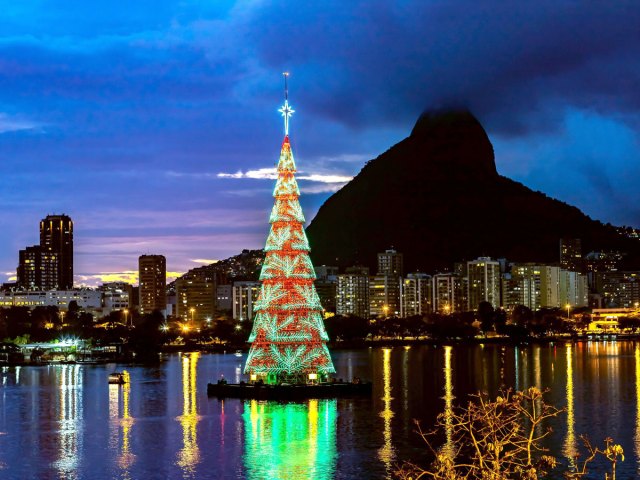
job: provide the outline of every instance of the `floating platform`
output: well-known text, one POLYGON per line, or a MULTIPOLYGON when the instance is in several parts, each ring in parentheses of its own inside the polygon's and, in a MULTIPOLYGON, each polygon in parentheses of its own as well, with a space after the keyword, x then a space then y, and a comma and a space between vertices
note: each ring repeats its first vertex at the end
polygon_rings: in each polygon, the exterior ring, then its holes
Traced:
POLYGON ((314 385, 289 385, 285 384, 275 385, 231 384, 222 383, 218 384, 208 383, 207 390, 208 396, 215 396, 219 398, 242 398, 264 400, 291 400, 321 398, 343 398, 372 396, 372 383, 325 383, 314 385))

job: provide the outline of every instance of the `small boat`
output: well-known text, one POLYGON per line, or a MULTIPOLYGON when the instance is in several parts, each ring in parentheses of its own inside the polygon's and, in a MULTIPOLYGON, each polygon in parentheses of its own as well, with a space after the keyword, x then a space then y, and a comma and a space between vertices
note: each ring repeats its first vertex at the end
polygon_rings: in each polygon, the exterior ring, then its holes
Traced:
POLYGON ((126 383, 126 377, 125 373, 118 372, 114 372, 109 375, 108 382, 110 384, 119 384, 121 385, 126 383))
POLYGON ((240 350, 236 350, 235 352, 235 356, 237 357, 241 357, 242 355, 242 351, 240 350))

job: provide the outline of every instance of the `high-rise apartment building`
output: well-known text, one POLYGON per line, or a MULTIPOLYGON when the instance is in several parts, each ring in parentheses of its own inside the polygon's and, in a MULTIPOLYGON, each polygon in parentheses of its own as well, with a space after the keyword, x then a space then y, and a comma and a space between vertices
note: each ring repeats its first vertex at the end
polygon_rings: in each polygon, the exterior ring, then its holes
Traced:
POLYGON ((336 303, 337 283, 338 267, 334 266, 321 265, 315 267, 316 280, 315 280, 314 285, 322 306, 326 312, 336 312, 336 303))
POLYGON ((397 276, 389 274, 370 276, 369 281, 369 315, 372 317, 383 317, 400 315, 400 284, 401 278, 397 276))
POLYGON ((556 265, 547 265, 541 266, 540 273, 540 308, 550 307, 551 308, 560 306, 560 267, 556 265))
POLYGON ((55 288, 63 290, 73 288, 73 222, 69 216, 63 214, 61 215, 49 215, 40 222, 40 246, 43 252, 50 254, 54 254, 57 258, 57 278, 55 288))
POLYGON ((439 273, 432 277, 431 282, 432 294, 431 292, 432 311, 445 314, 463 311, 466 309, 466 294, 464 294, 463 285, 465 285, 459 275, 455 273, 439 273))
POLYGON ((164 312, 166 308, 166 258, 162 255, 143 255, 139 257, 139 302, 141 315, 148 314, 156 310, 164 312))
POLYGON ((602 272, 616 272, 621 269, 623 254, 617 251, 592 251, 584 256, 584 264, 587 274, 588 285, 591 292, 596 292, 596 276, 602 272))
POLYGON ((560 265, 561 269, 565 270, 581 272, 583 270, 582 266, 583 262, 581 250, 581 239, 565 238, 560 239, 560 265))
POLYGON ((17 270, 17 287, 22 289, 31 290, 53 290, 57 289, 58 283, 58 257, 56 253, 50 252, 43 249, 38 244, 19 251, 19 264, 17 270))
POLYGON ((390 249, 382 253, 378 253, 377 257, 378 259, 378 275, 392 275, 400 278, 403 274, 403 254, 396 251, 397 250, 390 249))
POLYGON ((488 302, 495 308, 500 308, 500 275, 501 277, 500 263, 487 257, 481 257, 475 260, 467 262, 467 292, 468 304, 467 308, 469 311, 476 310, 479 304, 484 301, 488 302))
POLYGON ((233 283, 232 292, 233 318, 240 321, 251 320, 253 319, 255 302, 257 301, 261 288, 261 282, 257 281, 237 281, 233 283))
POLYGON ((411 273, 401 280, 400 285, 401 290, 400 293, 401 300, 400 305, 400 317, 406 317, 416 315, 423 315, 432 312, 431 289, 431 277, 423 273, 411 273))
POLYGON ((215 275, 210 274, 205 270, 200 270, 196 269, 182 276, 175 281, 176 297, 176 315, 185 321, 196 321, 201 322, 213 319, 216 312, 216 286, 215 275))
POLYGON ((637 308, 640 304, 640 271, 617 271, 615 272, 598 272, 596 275, 595 288, 602 298, 602 306, 605 308, 637 308))
POLYGON ((511 272, 502 275, 502 306, 507 309, 510 310, 519 305, 523 305, 533 310, 539 310, 541 302, 541 277, 542 267, 533 263, 517 263, 511 265, 511 272))
POLYGON ((511 265, 511 272, 503 275, 502 284, 502 306, 509 310, 519 305, 523 305, 534 311, 546 307, 560 307, 560 267, 551 265, 542 265, 531 263, 516 263, 511 265))
POLYGON ((403 255, 392 248, 382 253, 378 253, 377 257, 378 261, 378 268, 377 275, 370 277, 369 282, 369 315, 374 317, 400 315, 400 283, 403 272, 403 255))
POLYGON ((224 284, 222 285, 217 285, 216 290, 216 311, 232 311, 233 293, 233 286, 229 284, 224 284))
POLYGON ((106 315, 114 311, 123 311, 131 308, 131 294, 132 286, 125 282, 109 282, 101 285, 98 289, 103 294, 103 314, 106 315))
POLYGON ((588 302, 588 292, 586 280, 586 275, 575 271, 565 270, 553 265, 538 265, 530 263, 512 264, 511 273, 504 275, 502 289, 503 307, 511 309, 518 305, 528 306, 532 311, 547 307, 552 308, 566 308, 566 304, 572 307, 579 307, 586 306, 588 302))
POLYGON ((364 318, 369 318, 369 270, 365 267, 350 267, 346 269, 344 274, 337 275, 336 298, 336 313, 339 315, 353 315, 364 318))
POLYGON ((574 307, 583 307, 588 305, 588 295, 587 276, 579 272, 561 269, 559 277, 559 307, 563 308, 567 305, 574 307))

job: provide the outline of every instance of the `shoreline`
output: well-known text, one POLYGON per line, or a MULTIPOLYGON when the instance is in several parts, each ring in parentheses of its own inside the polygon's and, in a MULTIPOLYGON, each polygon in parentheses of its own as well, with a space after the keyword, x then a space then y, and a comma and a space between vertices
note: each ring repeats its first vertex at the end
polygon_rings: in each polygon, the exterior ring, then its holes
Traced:
MULTIPOLYGON (((337 350, 360 349, 376 347, 401 347, 425 345, 453 345, 477 345, 481 344, 506 345, 548 344, 556 342, 570 343, 593 342, 635 341, 640 339, 640 333, 632 333, 622 334, 585 334, 565 336, 528 337, 516 338, 498 336, 466 338, 441 338, 377 339, 329 342, 328 346, 330 350, 337 350)), ((114 358, 41 362, 20 361, 14 362, 0 362, 0 367, 34 367, 64 365, 92 365, 121 364, 125 365, 152 364, 163 362, 162 356, 171 354, 196 352, 218 354, 229 354, 246 353, 249 349, 249 344, 233 345, 218 345, 167 345, 162 347, 158 354, 158 359, 145 362, 127 357, 114 358)))

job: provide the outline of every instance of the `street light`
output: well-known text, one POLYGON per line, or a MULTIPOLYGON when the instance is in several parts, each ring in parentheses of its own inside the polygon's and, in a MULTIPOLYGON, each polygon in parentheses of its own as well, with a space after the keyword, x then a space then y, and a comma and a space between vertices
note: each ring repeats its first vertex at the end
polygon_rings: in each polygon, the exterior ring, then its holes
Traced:
POLYGON ((191 314, 191 319, 192 323, 194 321, 194 317, 195 311, 196 309, 193 307, 192 306, 189 310, 191 314))
POLYGON ((571 319, 570 318, 570 310, 571 306, 570 304, 566 304, 565 308, 567 309, 567 320, 571 319))
POLYGON ((128 316, 129 310, 125 308, 123 311, 125 317, 124 321, 125 319, 125 325, 128 325, 128 316))

